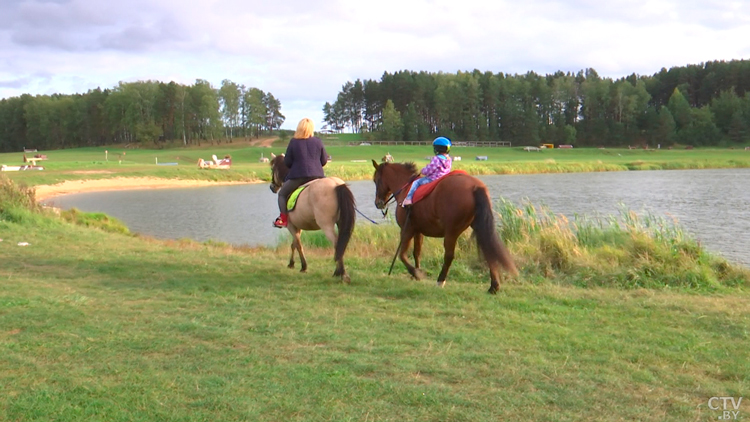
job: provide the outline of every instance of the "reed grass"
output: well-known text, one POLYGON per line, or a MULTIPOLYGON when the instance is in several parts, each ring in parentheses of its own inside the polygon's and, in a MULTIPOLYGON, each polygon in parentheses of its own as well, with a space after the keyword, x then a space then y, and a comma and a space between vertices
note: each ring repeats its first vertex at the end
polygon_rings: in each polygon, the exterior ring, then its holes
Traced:
POLYGON ((745 268, 731 264, 724 259, 708 252, 695 238, 684 231, 676 220, 647 213, 639 214, 623 207, 617 216, 576 216, 571 220, 562 215, 553 214, 548 208, 527 203, 520 207, 502 199, 496 208, 501 220, 500 233, 514 252, 526 277, 532 280, 543 280, 586 287, 601 286, 624 288, 686 288, 710 291, 727 287, 747 286, 750 279, 750 272, 745 268))
MULTIPOLYGON (((605 287, 627 289, 686 289, 696 291, 722 291, 733 288, 750 286, 750 271, 708 251, 674 219, 645 212, 641 214, 621 206, 618 215, 598 216, 575 215, 572 219, 551 212, 548 208, 527 202, 519 206, 502 198, 496 205, 499 234, 511 251, 521 272, 519 282, 546 283, 584 287, 605 287)), ((361 221, 354 233, 346 255, 375 259, 392 258, 398 246, 399 229, 392 220, 378 226, 361 221)), ((459 239, 456 253, 466 259, 457 259, 451 269, 451 276, 466 277, 483 271, 484 266, 468 230, 459 239)), ((442 239, 426 238, 423 250, 423 267, 437 269, 442 265, 442 239)), ((307 248, 325 250, 332 246, 322 232, 303 232, 303 245, 307 248)), ((287 250, 288 244, 286 239, 278 245, 278 250, 287 250)), ((398 261, 395 267, 403 268, 398 261)))
POLYGON ((0 173, 0 214, 4 214, 9 212, 13 209, 19 208, 27 210, 36 211, 41 209, 37 203, 35 197, 35 189, 15 182, 4 175, 0 173))

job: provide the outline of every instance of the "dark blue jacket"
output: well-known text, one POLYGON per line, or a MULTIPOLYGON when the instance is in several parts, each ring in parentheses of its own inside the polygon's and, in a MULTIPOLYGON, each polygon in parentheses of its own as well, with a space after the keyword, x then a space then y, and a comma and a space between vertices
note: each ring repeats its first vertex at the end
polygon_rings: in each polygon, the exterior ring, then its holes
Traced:
POLYGON ((300 139, 292 138, 288 145, 284 159, 285 164, 290 170, 286 177, 287 180, 292 179, 311 177, 324 177, 323 165, 324 167, 328 160, 328 156, 321 140, 316 137, 311 137, 307 139, 300 139))

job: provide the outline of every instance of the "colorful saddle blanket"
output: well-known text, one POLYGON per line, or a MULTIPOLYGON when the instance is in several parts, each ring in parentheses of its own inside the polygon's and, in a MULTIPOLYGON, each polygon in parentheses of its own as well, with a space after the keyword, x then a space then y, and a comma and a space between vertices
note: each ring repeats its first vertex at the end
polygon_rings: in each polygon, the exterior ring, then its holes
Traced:
POLYGON ((432 192, 439 183, 446 178, 456 175, 467 175, 468 173, 463 170, 454 170, 447 174, 448 175, 443 176, 432 182, 424 184, 418 187, 414 194, 413 199, 413 203, 417 203, 419 201, 423 199, 432 192))

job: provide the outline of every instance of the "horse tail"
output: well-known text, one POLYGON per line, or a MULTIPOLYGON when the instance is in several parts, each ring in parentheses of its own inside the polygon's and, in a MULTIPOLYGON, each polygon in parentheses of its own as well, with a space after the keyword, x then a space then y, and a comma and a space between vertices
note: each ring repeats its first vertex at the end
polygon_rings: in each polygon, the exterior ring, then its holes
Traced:
POLYGON ((494 215, 488 193, 485 187, 474 189, 475 209, 475 216, 471 226, 476 236, 477 244, 487 262, 491 267, 495 264, 500 264, 505 270, 514 275, 518 274, 515 264, 509 252, 504 244, 500 239, 497 233, 495 225, 494 215))
POLYGON ((353 194, 346 184, 342 184, 335 187, 339 210, 339 217, 337 222, 338 230, 338 238, 335 247, 335 254, 334 258, 337 262, 342 259, 345 251, 352 235, 355 223, 355 202, 353 194))

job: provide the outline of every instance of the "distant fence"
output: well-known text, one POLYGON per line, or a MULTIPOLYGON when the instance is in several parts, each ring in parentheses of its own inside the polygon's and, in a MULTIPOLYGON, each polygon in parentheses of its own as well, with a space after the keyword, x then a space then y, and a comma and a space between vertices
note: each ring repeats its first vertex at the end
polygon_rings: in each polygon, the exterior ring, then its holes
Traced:
MULTIPOLYGON (((397 145, 431 145, 431 141, 360 141, 358 142, 349 142, 348 146, 384 145, 388 146, 397 145)), ((497 141, 495 142, 455 142, 451 145, 454 147, 511 147, 511 142, 507 141, 497 141)))

